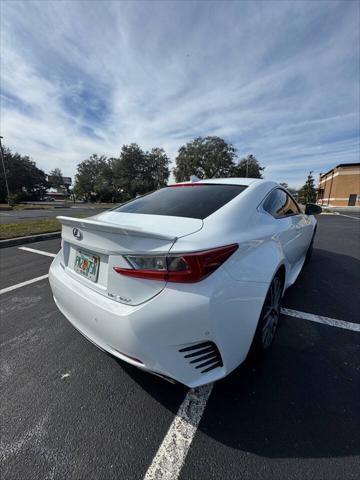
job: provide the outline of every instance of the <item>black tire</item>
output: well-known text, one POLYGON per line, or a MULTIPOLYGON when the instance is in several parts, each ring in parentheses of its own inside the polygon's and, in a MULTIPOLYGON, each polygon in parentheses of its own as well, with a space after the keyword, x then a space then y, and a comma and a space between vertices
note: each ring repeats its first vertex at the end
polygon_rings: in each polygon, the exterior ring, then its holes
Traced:
POLYGON ((313 250, 313 246, 316 232, 316 228, 315 228, 311 241, 306 254, 305 262, 309 262, 312 256, 313 250))
POLYGON ((256 360, 262 357, 271 346, 274 340, 276 334, 280 319, 281 304, 283 287, 283 278, 279 271, 274 277, 271 283, 264 302, 251 348, 249 354, 250 359, 256 360))

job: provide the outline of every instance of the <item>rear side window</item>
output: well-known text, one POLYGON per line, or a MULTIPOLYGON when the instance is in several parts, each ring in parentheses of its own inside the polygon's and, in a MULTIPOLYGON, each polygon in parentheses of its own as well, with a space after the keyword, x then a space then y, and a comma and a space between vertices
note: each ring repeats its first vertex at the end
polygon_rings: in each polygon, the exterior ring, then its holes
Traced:
POLYGON ((195 184, 197 185, 167 187, 129 202, 119 207, 114 211, 132 213, 173 216, 203 219, 207 217, 223 206, 245 190, 246 186, 234 185, 206 184, 195 184))
POLYGON ((292 198, 285 191, 280 189, 276 189, 268 195, 263 205, 264 210, 266 211, 276 218, 280 218, 288 216, 295 215, 301 213, 300 209, 292 198))

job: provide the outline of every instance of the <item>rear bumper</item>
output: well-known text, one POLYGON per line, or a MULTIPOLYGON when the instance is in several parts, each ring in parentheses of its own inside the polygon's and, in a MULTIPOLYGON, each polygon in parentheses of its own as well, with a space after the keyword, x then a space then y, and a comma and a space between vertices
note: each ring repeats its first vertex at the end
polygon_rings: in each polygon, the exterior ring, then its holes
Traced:
POLYGON ((59 256, 54 259, 49 272, 49 278, 55 302, 61 312, 85 337, 99 347, 118 358, 142 369, 171 378, 190 387, 195 387, 215 381, 225 376, 245 359, 252 341, 266 291, 266 285, 253 283, 249 284, 234 281, 225 271, 220 271, 210 277, 212 282, 201 282, 195 286, 174 284, 165 288, 161 293, 145 303, 137 306, 131 306, 119 303, 91 290, 69 276, 61 265, 59 256), (179 350, 193 344, 208 341, 215 342, 222 357, 222 365, 208 372, 202 373, 179 350))

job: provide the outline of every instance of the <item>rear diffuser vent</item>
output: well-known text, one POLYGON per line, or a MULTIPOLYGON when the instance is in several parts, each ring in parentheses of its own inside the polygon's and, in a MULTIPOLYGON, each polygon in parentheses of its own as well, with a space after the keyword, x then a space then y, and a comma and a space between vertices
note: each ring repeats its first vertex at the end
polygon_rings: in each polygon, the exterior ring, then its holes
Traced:
POLYGON ((192 364, 197 369, 202 369, 200 373, 205 373, 218 367, 223 366, 222 358, 218 349, 215 343, 208 341, 189 346, 181 349, 178 352, 185 353, 184 358, 189 359, 190 364, 192 364))

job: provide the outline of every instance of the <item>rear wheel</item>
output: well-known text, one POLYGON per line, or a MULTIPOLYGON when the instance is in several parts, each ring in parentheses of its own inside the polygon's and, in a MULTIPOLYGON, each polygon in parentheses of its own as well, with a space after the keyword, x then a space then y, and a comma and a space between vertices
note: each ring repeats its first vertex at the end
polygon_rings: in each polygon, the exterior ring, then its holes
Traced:
POLYGON ((283 286, 283 282, 281 274, 278 272, 273 279, 269 288, 262 310, 250 352, 250 356, 260 356, 271 347, 279 324, 280 317, 281 301, 283 286))

